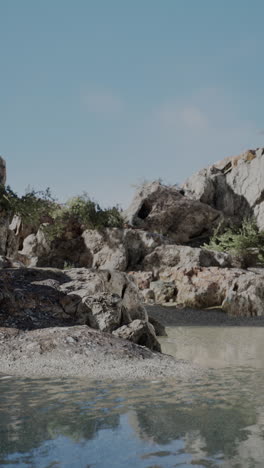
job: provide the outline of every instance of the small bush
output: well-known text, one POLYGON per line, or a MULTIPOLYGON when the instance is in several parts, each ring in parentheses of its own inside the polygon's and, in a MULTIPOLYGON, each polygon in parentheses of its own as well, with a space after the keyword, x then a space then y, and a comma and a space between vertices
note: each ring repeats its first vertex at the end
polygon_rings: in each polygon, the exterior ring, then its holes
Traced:
POLYGON ((44 191, 35 191, 33 190, 20 197, 8 186, 6 188, 2 185, 0 188, 0 209, 9 213, 11 216, 16 215, 20 216, 23 222, 34 226, 38 226, 45 221, 45 218, 50 217, 56 205, 54 198, 52 196, 49 187, 44 191))
POLYGON ((66 204, 62 205, 56 202, 52 196, 49 188, 44 191, 36 191, 32 190, 20 197, 9 187, 0 186, 0 211, 8 212, 10 216, 17 215, 21 217, 23 223, 28 224, 37 229, 41 224, 45 224, 43 228, 49 240, 62 237, 69 228, 78 231, 85 229, 93 229, 100 230, 105 228, 118 227, 123 227, 123 219, 120 210, 118 206, 106 209, 102 209, 99 204, 93 201, 85 194, 71 198, 66 204))
POLYGON ((241 258, 246 264, 248 259, 253 253, 257 254, 257 258, 260 263, 264 264, 264 232, 259 231, 256 221, 253 219, 245 219, 243 222, 241 227, 230 227, 224 230, 221 225, 216 229, 208 245, 207 243, 204 247, 211 250, 226 252, 241 258))
POLYGON ((66 218, 74 220, 84 227, 90 229, 99 229, 109 227, 123 227, 123 221, 120 209, 116 207, 106 209, 102 209, 98 203, 91 201, 87 194, 82 194, 84 195, 72 198, 68 201, 64 207, 63 213, 66 218))

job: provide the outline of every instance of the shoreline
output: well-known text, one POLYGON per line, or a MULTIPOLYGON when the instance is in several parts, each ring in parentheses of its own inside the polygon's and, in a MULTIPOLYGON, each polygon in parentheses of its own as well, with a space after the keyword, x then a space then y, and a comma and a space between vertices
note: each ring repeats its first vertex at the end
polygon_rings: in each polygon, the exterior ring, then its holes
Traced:
POLYGON ((201 372, 199 367, 181 360, 177 360, 171 356, 151 351, 147 348, 113 336, 107 333, 102 333, 85 326, 81 326, 48 328, 25 332, 13 329, 0 329, 0 349, 1 353, 0 366, 0 373, 13 376, 34 378, 49 377, 70 377, 106 380, 107 379, 118 380, 122 379, 131 380, 143 379, 184 378, 190 377, 201 372))
POLYGON ((156 305, 158 304, 148 305, 144 304, 149 316, 161 322, 165 327, 182 326, 200 326, 207 327, 205 326, 228 327, 244 327, 242 326, 251 327, 264 327, 264 316, 255 317, 235 316, 230 316, 220 308, 199 309, 189 308, 179 308, 174 305, 156 305))
MULTIPOLYGON (((0 328, 0 349, 1 353, 0 366, 0 374, 5 375, 30 378, 52 378, 56 377, 83 378, 105 380, 126 380, 180 378, 186 379, 198 376, 206 371, 191 362, 179 360, 169 355, 153 352, 142 346, 115 337, 107 333, 102 333, 85 326, 73 326, 69 327, 62 327, 44 328, 26 332, 21 330, 0 328)), ((158 320, 166 327, 189 326, 212 327, 240 327, 245 326, 264 327, 264 317, 231 317, 219 309, 198 310, 189 308, 180 309, 172 305, 168 306, 154 305, 146 307, 149 316, 158 320)))

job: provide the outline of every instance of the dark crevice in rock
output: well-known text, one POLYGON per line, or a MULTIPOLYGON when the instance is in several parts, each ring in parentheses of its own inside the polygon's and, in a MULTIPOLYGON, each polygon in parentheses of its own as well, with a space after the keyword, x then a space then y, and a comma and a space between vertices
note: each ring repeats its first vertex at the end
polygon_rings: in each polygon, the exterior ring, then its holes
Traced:
POLYGON ((107 281, 109 282, 111 280, 112 276, 110 272, 108 270, 107 275, 107 281))
POLYGON ((150 213, 152 208, 151 207, 148 203, 144 202, 141 207, 137 214, 138 218, 142 219, 143 220, 147 218, 150 213))
POLYGON ((262 191, 261 192, 259 196, 255 202, 253 206, 254 207, 259 204, 263 202, 264 200, 264 190, 262 191))
POLYGON ((122 300, 123 299, 127 288, 127 284, 125 284, 122 289, 121 296, 122 300))

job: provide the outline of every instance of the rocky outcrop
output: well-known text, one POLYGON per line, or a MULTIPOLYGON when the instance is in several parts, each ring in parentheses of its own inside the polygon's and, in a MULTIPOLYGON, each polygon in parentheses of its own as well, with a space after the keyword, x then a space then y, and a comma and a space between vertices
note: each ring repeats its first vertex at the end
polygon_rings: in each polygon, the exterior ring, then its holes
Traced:
MULTIPOLYGON (((0 305, 1 309, 0 322, 1 327, 25 329, 32 329, 74 325, 78 324, 87 325, 98 330, 111 332, 136 320, 148 324, 148 317, 145 309, 141 304, 136 286, 128 278, 124 273, 83 269, 73 269, 66 272, 57 269, 23 268, 0 270, 0 305)), ((147 332, 148 326, 145 330, 146 346, 150 339, 147 332)), ((156 339, 150 326, 152 344, 156 339)), ((144 345, 142 335, 139 343, 144 345)))
POLYGON ((6 163, 4 159, 0 156, 0 185, 5 185, 6 183, 6 163))
MULTIPOLYGON (((250 271, 237 268, 201 267, 182 268, 177 266, 165 269, 159 273, 159 279, 148 284, 141 283, 141 296, 143 301, 148 304, 159 304, 172 303, 178 307, 190 307, 194 309, 203 309, 216 307, 220 307, 230 315, 239 316, 259 316, 264 315, 264 268, 253 269, 250 271)), ((137 273, 133 273, 132 277, 136 280, 137 273)))
POLYGON ((230 283, 229 275, 233 281, 233 275, 237 276, 238 267, 241 267, 237 259, 225 253, 211 251, 206 249, 192 248, 188 246, 170 245, 164 245, 158 247, 151 253, 146 256, 142 264, 146 271, 138 271, 130 272, 129 275, 133 280, 139 289, 143 302, 150 304, 155 303, 178 303, 182 305, 188 305, 199 308, 212 306, 221 304, 225 296, 226 289, 230 283), (218 280, 221 284, 216 288, 215 284, 218 280))
MULTIPOLYGON (((150 304, 156 303, 160 304, 169 303, 173 303, 183 307, 187 306, 199 309, 208 307, 221 306, 234 280, 247 271, 234 268, 205 267, 195 266, 186 268, 174 267, 165 268, 159 272, 159 279, 151 282, 145 288, 142 286, 140 291, 143 302, 150 304)), ((132 276, 135 282, 138 273, 135 272, 132 276)))
POLYGON ((166 186, 157 181, 148 184, 144 184, 142 188, 138 190, 131 205, 124 213, 124 217, 126 222, 135 227, 147 230, 151 232, 157 232, 168 237, 177 243, 184 244, 208 238, 213 228, 218 225, 222 217, 221 213, 205 204, 184 196, 176 187, 172 187, 166 186))
POLYGON ((227 293, 231 287, 234 280, 242 274, 244 270, 234 269, 223 269, 216 267, 203 268, 182 269, 173 269, 164 273, 160 278, 164 281, 168 281, 168 279, 174 282, 177 290, 177 303, 183 306, 187 306, 199 309, 218 306, 221 306, 225 298, 227 293))
POLYGON ((222 305, 223 310, 231 315, 248 317, 260 316, 264 315, 264 271, 262 269, 255 272, 245 272, 236 278, 234 280, 226 295, 222 305))
POLYGON ((81 233, 75 233, 69 232, 68 235, 51 241, 45 232, 45 228, 40 227, 36 233, 26 231, 19 222, 19 218, 15 217, 11 224, 8 256, 16 259, 22 262, 25 266, 34 267, 52 267, 56 268, 75 267, 80 267, 127 271, 137 268, 146 255, 151 252, 158 246, 164 244, 171 242, 159 234, 146 232, 142 230, 109 228, 100 231, 92 230, 86 230, 81 233))
POLYGON ((227 253, 217 252, 206 249, 194 248, 188 246, 174 245, 163 245, 154 249, 150 254, 146 255, 142 263, 143 269, 147 271, 153 271, 154 277, 158 277, 160 271, 166 268, 178 266, 180 268, 203 267, 215 266, 223 268, 237 266, 237 260, 227 253))
MULTIPOLYGON (((249 214, 255 214, 260 227, 264 226, 264 149, 249 151, 238 157, 225 160, 199 172, 187 180, 181 189, 156 182, 145 184, 138 191, 130 207, 124 214, 125 228, 108 228, 97 230, 84 229, 80 222, 69 221, 56 238, 49 237, 46 227, 47 220, 37 227, 25 226, 16 215, 7 229, 8 217, 1 216, 0 225, 0 267, 5 268, 26 266, 28 270, 0 272, 3 284, 1 301, 3 313, 0 319, 5 326, 33 328, 51 326, 85 324, 104 332, 115 332, 123 327, 123 334, 138 336, 138 327, 143 330, 151 330, 146 312, 139 300, 149 303, 171 303, 198 308, 221 306, 231 315, 239 305, 242 314, 259 314, 261 306, 251 307, 249 297, 256 297, 256 304, 261 304, 262 295, 254 289, 254 272, 248 273, 246 267, 255 265, 258 252, 250 252, 246 264, 230 255, 197 247, 205 241, 219 222, 240 221, 249 214), (241 294, 243 287, 250 292, 249 296, 241 294), (42 267, 57 267, 64 271, 46 269, 42 267), (241 287, 239 282, 232 286, 241 277, 241 287), (136 320, 140 322, 134 330, 136 320)), ((260 287, 261 281, 258 277, 255 282, 260 287)))
POLYGON ((259 148, 255 150, 250 150, 238 156, 224 159, 224 160, 206 169, 203 169, 191 177, 183 184, 182 189, 186 196, 203 202, 229 216, 235 217, 235 220, 240 221, 245 217, 255 215, 260 229, 264 229, 264 148, 259 148))
POLYGON ((138 320, 134 320, 134 321, 117 329, 113 334, 118 337, 131 341, 135 343, 144 345, 151 349, 155 351, 161 351, 160 345, 157 341, 155 331, 153 326, 149 322, 138 320))

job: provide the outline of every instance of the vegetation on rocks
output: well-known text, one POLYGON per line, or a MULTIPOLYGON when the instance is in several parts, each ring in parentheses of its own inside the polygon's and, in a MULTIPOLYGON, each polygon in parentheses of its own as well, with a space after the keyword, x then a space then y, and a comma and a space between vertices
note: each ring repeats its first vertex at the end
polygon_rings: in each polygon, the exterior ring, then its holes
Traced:
POLYGON ((34 227, 38 228, 41 224, 45 224, 44 228, 48 236, 52 239, 62 236, 68 225, 84 228, 82 229, 94 229, 99 230, 109 227, 123 227, 123 219, 121 215, 121 211, 118 206, 105 209, 101 208, 99 204, 93 201, 85 194, 71 198, 64 204, 59 204, 52 195, 49 187, 44 191, 38 191, 32 190, 20 197, 9 187, 0 186, 0 210, 8 212, 11 216, 17 215, 21 218, 23 223, 29 224, 34 227))
POLYGON ((246 264, 250 262, 250 258, 254 255, 258 263, 264 264, 264 231, 259 231, 255 218, 245 219, 242 223, 241 227, 234 226, 224 229, 220 224, 214 232, 209 243, 204 246, 207 249, 223 252, 227 252, 240 258, 246 264))

